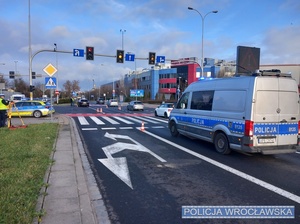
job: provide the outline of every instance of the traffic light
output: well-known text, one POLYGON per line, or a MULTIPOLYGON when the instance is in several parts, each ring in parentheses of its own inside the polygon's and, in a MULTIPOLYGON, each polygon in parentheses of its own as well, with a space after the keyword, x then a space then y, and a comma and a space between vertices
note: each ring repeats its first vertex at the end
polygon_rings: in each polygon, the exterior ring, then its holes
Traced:
POLYGON ((149 59, 148 57, 149 63, 150 65, 154 65, 155 63, 155 57, 156 53, 154 52, 149 52, 149 59))
POLYGON ((86 60, 94 60, 94 47, 86 47, 86 60))
POLYGON ((13 71, 9 71, 9 77, 10 79, 14 79, 15 77, 15 72, 13 71))
POLYGON ((30 86, 30 92, 33 92, 35 90, 35 86, 31 85, 30 86))
POLYGON ((124 63, 124 50, 117 50, 116 62, 119 63, 124 63))
POLYGON ((36 73, 34 72, 32 72, 32 79, 36 79, 36 73))

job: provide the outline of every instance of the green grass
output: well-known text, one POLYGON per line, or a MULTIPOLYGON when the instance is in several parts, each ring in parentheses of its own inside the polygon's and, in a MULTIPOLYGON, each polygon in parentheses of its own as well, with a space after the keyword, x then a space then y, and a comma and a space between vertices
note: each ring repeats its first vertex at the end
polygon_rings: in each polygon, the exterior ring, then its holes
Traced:
POLYGON ((6 128, 0 128, 0 224, 27 223, 32 223, 35 216, 37 216, 36 207, 37 200, 39 196, 41 188, 45 183, 43 183, 46 171, 52 162, 50 156, 53 150, 54 143, 56 139, 58 130, 58 123, 44 123, 42 124, 32 124, 25 128, 21 128, 13 130, 6 128))

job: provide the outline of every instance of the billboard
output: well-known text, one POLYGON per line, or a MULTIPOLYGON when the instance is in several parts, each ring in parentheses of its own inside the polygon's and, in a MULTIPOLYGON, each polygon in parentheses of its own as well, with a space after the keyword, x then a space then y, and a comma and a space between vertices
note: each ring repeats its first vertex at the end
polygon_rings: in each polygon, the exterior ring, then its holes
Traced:
POLYGON ((247 73, 251 74, 255 72, 255 70, 259 69, 260 65, 260 48, 251 47, 239 46, 237 48, 236 73, 240 74, 241 73, 247 73))
POLYGON ((144 97, 144 90, 142 89, 138 89, 134 90, 130 90, 130 97, 144 97))

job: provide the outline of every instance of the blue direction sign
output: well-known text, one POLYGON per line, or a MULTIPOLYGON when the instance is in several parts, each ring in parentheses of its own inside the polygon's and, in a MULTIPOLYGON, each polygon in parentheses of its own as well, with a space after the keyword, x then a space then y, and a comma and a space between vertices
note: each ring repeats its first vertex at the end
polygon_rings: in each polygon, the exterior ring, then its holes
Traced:
POLYGON ((157 56, 156 60, 158 64, 159 63, 165 63, 165 56, 157 56))
POLYGON ((143 89, 139 89, 133 90, 131 88, 130 93, 130 97, 144 97, 144 90, 143 89))
POLYGON ((56 89, 56 78, 54 77, 46 77, 45 80, 45 87, 48 89, 56 89))
POLYGON ((78 57, 84 57, 84 49, 73 49, 73 56, 78 57))
POLYGON ((126 54, 125 56, 125 60, 128 61, 134 61, 135 59, 135 55, 133 54, 126 54))

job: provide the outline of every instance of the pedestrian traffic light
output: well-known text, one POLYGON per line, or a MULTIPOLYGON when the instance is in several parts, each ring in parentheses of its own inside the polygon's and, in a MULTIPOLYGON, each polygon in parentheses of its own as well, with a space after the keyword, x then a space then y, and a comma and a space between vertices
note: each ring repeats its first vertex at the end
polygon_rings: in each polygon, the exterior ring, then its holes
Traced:
POLYGON ((155 57, 156 53, 154 52, 149 52, 149 59, 148 57, 149 63, 150 65, 154 65, 155 63, 155 57))
POLYGON ((116 62, 119 63, 124 63, 124 50, 117 50, 116 62))
POLYGON ((13 71, 9 71, 9 77, 10 79, 14 79, 15 77, 15 72, 13 71))
POLYGON ((34 72, 32 72, 32 79, 36 79, 36 73, 34 72))
POLYGON ((86 47, 86 60, 94 60, 94 47, 86 47))
POLYGON ((35 86, 31 85, 30 86, 30 92, 33 92, 35 90, 35 86))

